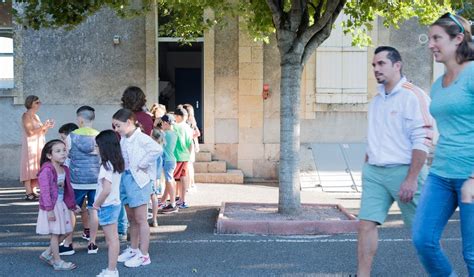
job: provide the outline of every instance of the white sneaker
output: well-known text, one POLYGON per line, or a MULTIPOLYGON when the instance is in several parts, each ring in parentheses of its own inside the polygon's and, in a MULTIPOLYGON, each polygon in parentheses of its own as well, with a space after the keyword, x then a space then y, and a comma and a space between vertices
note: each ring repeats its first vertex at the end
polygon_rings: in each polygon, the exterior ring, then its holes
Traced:
POLYGON ((128 267, 137 267, 147 265, 151 263, 151 261, 149 255, 142 255, 141 253, 136 255, 135 256, 124 263, 125 266, 128 267))
POLYGON ((119 273, 118 270, 112 271, 111 271, 107 269, 103 269, 101 273, 95 276, 98 277, 119 277, 119 273))
POLYGON ((129 247, 126 248, 118 257, 118 262, 125 262, 129 260, 137 255, 139 250, 137 249, 133 249, 129 247))

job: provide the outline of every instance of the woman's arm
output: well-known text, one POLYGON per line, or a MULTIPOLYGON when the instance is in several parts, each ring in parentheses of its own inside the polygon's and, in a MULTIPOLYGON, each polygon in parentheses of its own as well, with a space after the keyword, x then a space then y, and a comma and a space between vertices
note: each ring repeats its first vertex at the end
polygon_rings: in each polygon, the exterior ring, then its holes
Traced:
POLYGON ((22 115, 22 121, 23 127, 27 136, 31 136, 44 133, 46 129, 44 125, 36 129, 33 123, 33 122, 29 116, 28 117, 26 113, 22 115))
MULTIPOLYGON (((44 125, 37 128, 35 128, 34 123, 31 118, 32 117, 27 116, 25 112, 22 117, 22 124, 24 129, 27 136, 31 136, 46 133, 48 129, 53 127, 54 125, 53 121, 47 120, 44 125)), ((38 121, 41 123, 41 122, 38 117, 38 121)))

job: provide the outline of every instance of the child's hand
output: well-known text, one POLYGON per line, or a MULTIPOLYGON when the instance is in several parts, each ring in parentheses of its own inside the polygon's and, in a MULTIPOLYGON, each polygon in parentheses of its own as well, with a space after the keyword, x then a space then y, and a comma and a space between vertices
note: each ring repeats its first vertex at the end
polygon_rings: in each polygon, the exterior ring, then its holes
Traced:
POLYGON ((47 119, 44 125, 48 128, 53 128, 55 123, 53 119, 47 119))
POLYGON ((470 178, 468 178, 464 183, 461 189, 461 202, 464 203, 472 203, 472 202, 474 198, 474 179, 470 178))
POLYGON ((76 214, 80 214, 81 212, 81 207, 80 207, 77 205, 76 205, 74 210, 72 211, 76 214))
POLYGON ((48 211, 47 216, 48 214, 48 221, 54 222, 55 220, 56 222, 56 218, 54 212, 55 211, 48 211))

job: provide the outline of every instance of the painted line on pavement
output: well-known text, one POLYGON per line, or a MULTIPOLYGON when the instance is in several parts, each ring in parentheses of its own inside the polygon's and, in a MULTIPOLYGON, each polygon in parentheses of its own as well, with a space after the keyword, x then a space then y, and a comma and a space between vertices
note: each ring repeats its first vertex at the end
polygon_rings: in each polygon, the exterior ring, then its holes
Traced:
MULTIPOLYGON (((232 239, 228 240, 224 239, 216 239, 194 240, 154 240, 150 241, 150 244, 208 244, 219 243, 226 244, 231 243, 235 244, 240 243, 350 243, 357 242, 357 238, 349 238, 347 239, 258 239, 254 240, 248 239, 232 239)), ((47 246, 50 244, 47 242, 0 242, 0 248, 25 247, 47 246)), ((385 239, 380 239, 377 241, 383 243, 402 242, 412 242, 412 239, 400 238, 394 238, 392 239, 389 238, 385 239)), ((461 241, 461 238, 443 238, 442 241, 461 241)), ((86 243, 75 243, 75 245, 82 245, 82 244, 86 245, 86 243)))

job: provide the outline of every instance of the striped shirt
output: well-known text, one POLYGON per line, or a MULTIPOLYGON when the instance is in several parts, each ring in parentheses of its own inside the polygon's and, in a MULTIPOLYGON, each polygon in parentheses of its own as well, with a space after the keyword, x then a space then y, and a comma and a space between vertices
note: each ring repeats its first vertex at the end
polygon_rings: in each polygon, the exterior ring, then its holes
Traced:
POLYGON ((372 165, 384 166, 407 165, 411 163, 412 151, 416 149, 428 152, 432 144, 433 132, 433 119, 429 112, 430 98, 422 89, 410 83, 403 77, 393 89, 390 94, 386 95, 384 85, 378 85, 378 93, 372 100, 369 106, 368 115, 368 143, 367 147, 368 163, 372 165))

